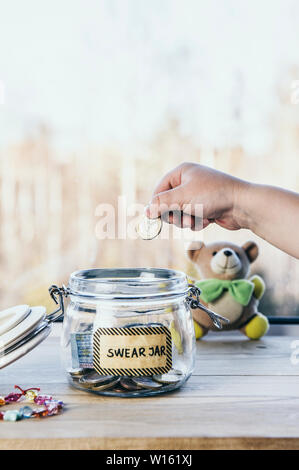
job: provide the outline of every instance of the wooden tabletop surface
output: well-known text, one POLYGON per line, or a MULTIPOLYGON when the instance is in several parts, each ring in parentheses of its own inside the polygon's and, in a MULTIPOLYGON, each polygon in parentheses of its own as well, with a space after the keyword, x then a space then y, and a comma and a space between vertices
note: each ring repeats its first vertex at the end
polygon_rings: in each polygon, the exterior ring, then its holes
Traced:
POLYGON ((25 387, 40 386, 45 394, 52 394, 67 403, 63 414, 51 418, 26 420, 14 423, 0 421, 0 449, 154 449, 293 448, 299 449, 299 366, 291 363, 291 344, 294 338, 284 337, 267 337, 257 342, 248 340, 241 336, 213 335, 197 343, 196 358, 196 367, 193 375, 181 389, 173 393, 155 397, 134 399, 102 397, 73 389, 67 383, 60 360, 59 336, 61 325, 55 325, 55 329, 46 341, 22 359, 0 371, 0 395, 12 392, 15 384, 25 387))

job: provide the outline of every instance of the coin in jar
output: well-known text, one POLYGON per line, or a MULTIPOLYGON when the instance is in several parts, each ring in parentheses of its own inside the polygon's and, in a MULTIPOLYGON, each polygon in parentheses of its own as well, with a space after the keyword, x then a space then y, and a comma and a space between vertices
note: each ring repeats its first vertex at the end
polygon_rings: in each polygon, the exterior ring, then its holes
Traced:
POLYGON ((110 382, 114 379, 115 379, 115 376, 102 376, 96 373, 97 372, 92 372, 90 373, 85 375, 80 378, 79 381, 80 384, 85 384, 90 386, 104 384, 110 382))
POLYGON ((79 368, 77 369, 73 368, 75 369, 70 369, 67 371, 70 376, 74 378, 78 378, 78 379, 84 375, 84 369, 79 368))
POLYGON ((133 381, 131 378, 124 377, 120 379, 120 385, 125 389, 129 391, 137 391, 143 388, 139 386, 135 383, 133 381))
POLYGON ((162 227, 162 221, 160 217, 152 219, 149 218, 145 215, 143 215, 140 220, 136 227, 136 230, 138 234, 142 239, 146 240, 150 240, 155 238, 160 234, 162 227))
POLYGON ((90 390, 95 391, 100 391, 114 389, 115 386, 118 385, 120 379, 118 378, 120 377, 114 377, 110 382, 96 385, 91 387, 90 390))
POLYGON ((152 390, 158 389, 162 387, 162 384, 155 381, 150 377, 133 377, 132 380, 134 383, 140 387, 147 389, 152 390))
POLYGON ((164 384, 173 384, 177 383, 182 380, 183 376, 182 372, 177 370, 172 369, 169 373, 165 374, 157 375, 155 375, 151 378, 159 383, 164 384))

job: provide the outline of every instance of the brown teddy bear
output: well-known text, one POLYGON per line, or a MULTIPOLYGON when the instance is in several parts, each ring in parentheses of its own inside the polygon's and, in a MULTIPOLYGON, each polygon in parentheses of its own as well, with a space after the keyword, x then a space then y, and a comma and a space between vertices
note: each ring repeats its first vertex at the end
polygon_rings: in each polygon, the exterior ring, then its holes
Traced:
MULTIPOLYGON (((231 330, 238 329, 250 339, 258 339, 267 333, 269 326, 267 318, 258 311, 258 304, 265 290, 265 284, 261 277, 254 275, 248 279, 251 263, 258 257, 258 247, 255 242, 249 241, 242 246, 227 242, 218 242, 207 244, 200 242, 192 243, 188 248, 187 253, 201 275, 201 280, 194 283, 201 289, 201 302, 215 312, 229 319, 230 323, 223 325, 223 330, 231 330)), ((216 331, 217 329, 207 315, 199 309, 194 309, 193 314, 196 338, 201 338, 211 330, 216 331)))

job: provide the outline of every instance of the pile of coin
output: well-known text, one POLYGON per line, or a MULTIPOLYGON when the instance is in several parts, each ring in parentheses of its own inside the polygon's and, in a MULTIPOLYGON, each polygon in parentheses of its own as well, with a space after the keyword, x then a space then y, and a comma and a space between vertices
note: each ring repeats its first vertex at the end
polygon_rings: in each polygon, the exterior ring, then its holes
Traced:
POLYGON ((141 395, 150 391, 162 390, 164 388, 178 385, 185 377, 181 371, 172 368, 167 374, 149 376, 131 377, 126 376, 122 377, 112 376, 105 376, 99 375, 94 369, 71 369, 68 371, 70 379, 75 386, 94 392, 112 392, 121 395, 131 394, 133 392, 139 392, 135 394, 141 395))

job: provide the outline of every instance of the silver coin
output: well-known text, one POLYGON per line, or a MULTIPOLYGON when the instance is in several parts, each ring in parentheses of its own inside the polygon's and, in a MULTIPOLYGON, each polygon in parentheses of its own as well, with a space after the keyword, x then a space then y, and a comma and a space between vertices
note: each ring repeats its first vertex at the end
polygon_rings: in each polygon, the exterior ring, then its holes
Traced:
POLYGON ((95 385, 99 385, 107 383, 112 381, 116 377, 112 376, 101 376, 94 371, 90 373, 82 376, 79 381, 80 384, 84 384, 92 386, 95 385))
POLYGON ((99 391, 113 389, 113 391, 114 391, 113 387, 119 383, 119 377, 114 377, 109 383, 93 386, 90 389, 90 390, 95 391, 99 391))
POLYGON ((183 374, 179 371, 172 369, 169 373, 165 374, 158 375, 154 375, 152 378, 159 383, 164 384, 173 384, 177 383, 182 380, 183 376, 183 374))
POLYGON ((140 387, 147 389, 153 390, 158 389, 162 387, 162 384, 155 381, 150 377, 132 377, 132 381, 137 385, 140 387))
POLYGON ((84 374, 84 369, 77 368, 79 369, 70 369, 67 371, 72 377, 77 378, 82 377, 84 374))
POLYGON ((149 218, 145 215, 143 215, 136 228, 136 230, 138 234, 142 239, 146 240, 150 240, 155 238, 160 234, 162 227, 162 221, 160 217, 152 219, 149 218))
POLYGON ((125 389, 129 391, 137 391, 143 388, 139 386, 136 383, 135 384, 131 378, 124 377, 126 378, 120 378, 120 385, 125 389))
POLYGON ((92 369, 81 369, 77 368, 79 369, 69 369, 68 372, 71 378, 74 382, 79 382, 80 379, 85 375, 92 372, 94 370, 92 369))

